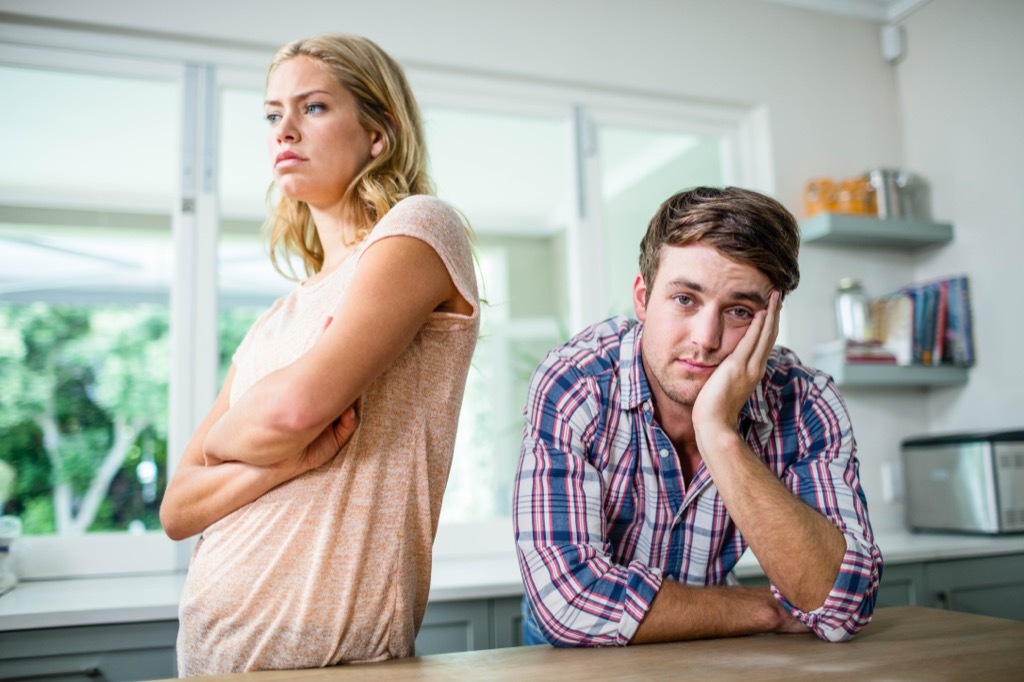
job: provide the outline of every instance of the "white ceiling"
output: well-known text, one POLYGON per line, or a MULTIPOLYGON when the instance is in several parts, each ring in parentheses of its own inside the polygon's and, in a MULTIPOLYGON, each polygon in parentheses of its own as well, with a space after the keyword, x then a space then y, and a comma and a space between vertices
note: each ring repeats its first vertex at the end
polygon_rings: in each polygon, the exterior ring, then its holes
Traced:
POLYGON ((893 23, 901 20, 929 0, 764 0, 762 1, 792 6, 815 11, 859 18, 882 23, 893 23))

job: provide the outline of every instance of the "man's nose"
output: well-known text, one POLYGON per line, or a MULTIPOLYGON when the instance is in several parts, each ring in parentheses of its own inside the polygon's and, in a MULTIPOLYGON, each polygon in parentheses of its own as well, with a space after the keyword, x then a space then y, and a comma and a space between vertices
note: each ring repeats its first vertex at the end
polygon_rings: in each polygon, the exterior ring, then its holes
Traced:
POLYGON ((720 348, 723 330, 723 323, 719 312, 707 306, 692 318, 691 341, 703 349, 714 350, 720 348))

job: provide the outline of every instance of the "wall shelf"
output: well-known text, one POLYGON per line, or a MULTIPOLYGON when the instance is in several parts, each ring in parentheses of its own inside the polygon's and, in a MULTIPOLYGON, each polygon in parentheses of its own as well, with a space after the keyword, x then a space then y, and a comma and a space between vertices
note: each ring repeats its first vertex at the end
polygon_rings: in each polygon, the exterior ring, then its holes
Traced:
POLYGON ((862 387, 921 388, 963 385, 968 381, 968 368, 963 366, 941 365, 934 366, 914 365, 904 366, 863 363, 865 364, 845 363, 837 356, 816 357, 815 365, 818 369, 831 375, 836 385, 841 388, 862 387))
POLYGON ((951 223, 939 223, 918 219, 881 219, 873 217, 830 213, 821 213, 800 223, 803 244, 833 245, 910 250, 946 244, 952 241, 953 229, 951 223))

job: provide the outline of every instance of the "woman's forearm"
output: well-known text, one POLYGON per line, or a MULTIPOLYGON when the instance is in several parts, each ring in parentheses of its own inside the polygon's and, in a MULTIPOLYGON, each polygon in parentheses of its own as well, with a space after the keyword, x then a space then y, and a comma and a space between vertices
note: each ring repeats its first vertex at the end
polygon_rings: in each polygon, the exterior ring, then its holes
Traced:
POLYGON ((358 427, 358 419, 354 409, 350 407, 324 430, 304 449, 271 465, 261 466, 240 462, 226 462, 215 464, 203 464, 195 449, 187 452, 165 493, 160 513, 165 532, 173 539, 180 540, 199 533, 228 514, 250 503, 275 487, 310 470, 320 467, 336 457, 358 427))
POLYGON ((256 499, 288 479, 284 470, 279 468, 261 467, 235 462, 228 462, 214 466, 183 464, 176 473, 172 485, 168 485, 160 510, 160 518, 165 532, 172 540, 181 540, 202 532, 212 524, 256 499))
POLYGON ((180 540, 200 533, 213 523, 254 500, 278 485, 300 474, 312 465, 302 468, 303 461, 294 458, 272 467, 258 467, 242 463, 227 463, 210 466, 205 465, 202 445, 213 426, 229 412, 229 398, 236 370, 232 365, 216 401, 190 440, 165 491, 160 510, 160 519, 166 534, 173 539, 180 540))
POLYGON ((278 464, 301 453, 326 427, 311 413, 302 414, 299 409, 289 404, 296 378, 285 374, 290 370, 286 368, 266 376, 254 385, 211 427, 202 444, 206 464, 216 464, 220 462, 239 462, 261 466, 269 466, 278 464))

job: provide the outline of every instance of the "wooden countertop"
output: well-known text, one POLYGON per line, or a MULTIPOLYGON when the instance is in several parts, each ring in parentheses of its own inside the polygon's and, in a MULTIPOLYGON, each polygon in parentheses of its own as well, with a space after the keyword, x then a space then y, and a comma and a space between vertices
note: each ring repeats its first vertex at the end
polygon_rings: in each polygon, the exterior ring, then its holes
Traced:
POLYGON ((987 680, 1024 680, 1024 622, 918 607, 894 607, 877 610, 873 622, 849 643, 829 644, 809 635, 768 635, 616 648, 588 649, 555 649, 546 645, 428 656, 371 664, 312 670, 260 672, 193 678, 210 682, 298 682, 404 680, 430 682, 444 680, 626 680, 826 680, 987 680))

